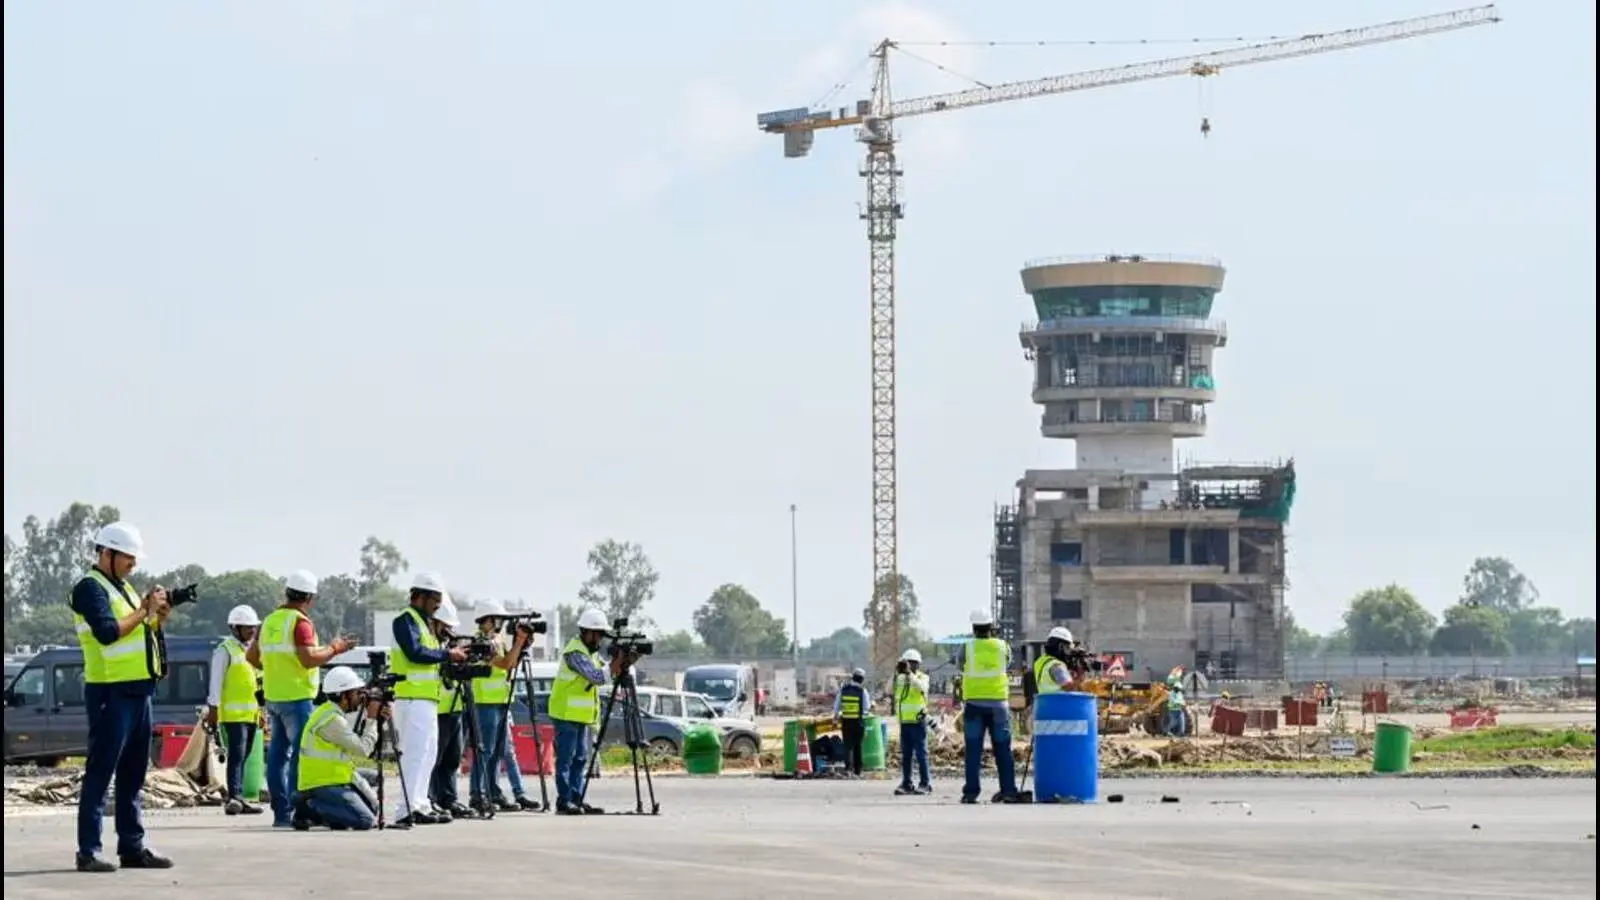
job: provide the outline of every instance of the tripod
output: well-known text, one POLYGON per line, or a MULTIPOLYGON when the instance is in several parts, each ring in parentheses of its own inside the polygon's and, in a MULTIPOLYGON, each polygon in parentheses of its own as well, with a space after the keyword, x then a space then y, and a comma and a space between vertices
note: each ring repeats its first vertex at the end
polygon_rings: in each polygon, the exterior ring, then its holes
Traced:
MULTIPOLYGON (((460 702, 462 715, 465 720, 468 745, 472 751, 472 773, 483 783, 487 765, 482 738, 476 713, 477 707, 470 679, 451 680, 455 684, 456 696, 460 702)), ((490 819, 494 817, 495 811, 492 804, 486 803, 475 811, 481 818, 490 819)), ((494 775, 493 771, 488 771, 488 780, 492 780, 494 775)), ((452 777, 457 777, 453 771, 452 777)))
MULTIPOLYGON (((538 710, 534 692, 530 657, 525 649, 517 663, 512 689, 514 701, 516 683, 520 681, 523 686, 534 738, 536 766, 538 772, 541 794, 540 811, 548 812, 551 808, 544 763, 545 751, 538 723, 538 710)), ((506 725, 497 738, 498 744, 495 758, 503 758, 504 742, 514 722, 513 704, 508 704, 506 725)), ((490 772, 490 780, 497 780, 497 773, 490 772)))
MULTIPOLYGON (((377 720, 378 738, 374 746, 372 757, 377 767, 376 792, 377 798, 376 827, 381 830, 391 827, 386 821, 385 776, 383 765, 383 750, 386 743, 392 747, 404 803, 407 810, 414 810, 406 785, 403 769, 402 753, 395 737, 391 721, 387 718, 379 716, 377 720)), ((390 709, 390 700, 384 699, 383 708, 390 709)), ((405 822, 400 827, 410 827, 405 822)))
POLYGON ((598 772, 600 752, 612 714, 620 696, 623 701, 623 716, 624 736, 630 753, 636 800, 635 815, 659 815, 660 805, 655 796, 648 758, 648 748, 644 741, 643 717, 639 708, 636 686, 632 674, 625 666, 621 673, 614 677, 612 689, 605 703, 591 756, 589 768, 579 800, 580 806, 586 796, 589 785, 598 772), (651 808, 647 814, 644 805, 644 796, 647 791, 651 808), (641 769, 643 773, 643 787, 641 788, 641 769))

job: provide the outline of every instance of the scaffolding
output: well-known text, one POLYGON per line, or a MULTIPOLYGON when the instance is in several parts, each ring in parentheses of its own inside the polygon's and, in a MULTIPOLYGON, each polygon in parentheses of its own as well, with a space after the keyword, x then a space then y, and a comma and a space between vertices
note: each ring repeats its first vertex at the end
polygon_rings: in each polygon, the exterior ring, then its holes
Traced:
POLYGON ((1021 545, 1023 528, 1019 507, 1001 505, 996 507, 994 518, 994 549, 991 556, 992 568, 992 613, 995 619, 997 635, 1010 644, 1022 639, 1024 627, 1022 612, 1022 568, 1021 545))

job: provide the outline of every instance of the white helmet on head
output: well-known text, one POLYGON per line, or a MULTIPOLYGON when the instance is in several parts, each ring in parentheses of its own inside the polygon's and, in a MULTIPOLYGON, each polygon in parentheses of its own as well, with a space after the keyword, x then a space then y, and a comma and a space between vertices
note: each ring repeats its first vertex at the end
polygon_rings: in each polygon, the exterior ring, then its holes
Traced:
POLYGON ((444 578, 438 572, 422 571, 414 575, 410 585, 411 590, 436 592, 442 594, 448 593, 444 578))
POLYGON ((254 627, 260 625, 260 620, 256 612, 251 606, 240 604, 229 611, 226 622, 229 627, 254 627))
POLYGON ((476 602, 474 620, 480 622, 489 617, 501 618, 507 616, 507 610, 501 602, 493 599, 486 599, 476 602))
POLYGON ((365 683, 355 671, 347 666, 339 666, 330 670, 322 681, 321 689, 325 695, 336 695, 363 687, 365 683))
POLYGON ((609 630, 610 624, 603 612, 593 607, 583 610, 578 619, 577 626, 580 630, 589 630, 604 631, 609 630))
POLYGON ((970 617, 971 624, 975 626, 992 626, 994 623, 994 618, 992 612, 988 610, 977 610, 972 613, 970 617))
POLYGON ((144 555, 144 542, 138 529, 131 524, 119 521, 105 525, 98 530, 93 538, 95 546, 114 551, 137 559, 144 555))
POLYGON ((1069 643, 1073 642, 1074 638, 1071 631, 1063 626, 1058 626, 1051 629, 1047 636, 1047 640, 1060 640, 1069 643))
POLYGON ((460 620, 457 609, 449 595, 445 594, 433 616, 436 620, 453 629, 460 627, 460 620))
POLYGON ((903 652, 900 658, 902 661, 922 663, 922 657, 919 650, 915 648, 909 648, 903 652))
POLYGON ((315 595, 318 590, 318 580, 312 572, 302 569, 290 573, 285 580, 285 588, 302 593, 315 595))

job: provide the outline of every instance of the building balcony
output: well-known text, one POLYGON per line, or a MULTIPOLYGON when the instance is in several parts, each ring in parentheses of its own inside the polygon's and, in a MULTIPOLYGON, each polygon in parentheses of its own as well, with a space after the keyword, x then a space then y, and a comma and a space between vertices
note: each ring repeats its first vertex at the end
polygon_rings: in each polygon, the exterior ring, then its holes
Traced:
POLYGON ((1152 332, 1198 334, 1214 338, 1217 346, 1225 346, 1227 341, 1227 324, 1221 319, 1173 316, 1130 315, 1126 316, 1077 316, 1056 318, 1039 322, 1024 323, 1019 334, 1021 343, 1026 347, 1039 338, 1057 334, 1090 333, 1148 333, 1152 332))
POLYGON ((1139 564, 1116 564, 1098 563, 1084 568, 1090 580, 1101 584, 1126 583, 1208 584, 1263 585, 1271 583, 1270 576, 1263 574, 1243 574, 1230 572, 1222 565, 1183 565, 1143 563, 1139 564))
MULTIPOLYGON (((1121 400, 1151 399, 1170 400, 1204 404, 1216 401, 1216 391, 1214 386, 1206 387, 1167 384, 1135 387, 1131 386, 1101 386, 1083 383, 1065 385, 1041 385, 1034 388, 1032 398, 1035 403, 1063 402, 1098 399, 1121 400)), ((1208 381, 1201 384, 1212 384, 1208 381)))
POLYGON ((1239 510, 1227 509, 1179 509, 1175 508, 1131 509, 1085 509, 1074 510, 1073 519, 1079 526, 1122 526, 1127 527, 1150 526, 1176 527, 1197 526, 1226 526, 1239 522, 1239 510))
POLYGON ((1176 437, 1202 437, 1206 430, 1206 417, 1204 407, 1190 407, 1179 410, 1164 406, 1152 415, 1136 415, 1125 412, 1116 413, 1104 412, 1097 416, 1091 416, 1080 413, 1068 416, 1048 411, 1041 418, 1041 436, 1069 438, 1090 435, 1170 435, 1176 437))

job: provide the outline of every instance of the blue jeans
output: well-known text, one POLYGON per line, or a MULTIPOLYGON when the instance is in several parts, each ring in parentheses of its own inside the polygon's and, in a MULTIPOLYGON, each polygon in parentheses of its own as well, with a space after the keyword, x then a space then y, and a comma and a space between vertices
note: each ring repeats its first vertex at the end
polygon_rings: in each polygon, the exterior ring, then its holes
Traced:
POLYGON ((298 775, 298 747, 305 727, 313 708, 312 700, 306 699, 294 701, 268 702, 267 707, 272 738, 266 750, 265 773, 275 825, 287 826, 292 820, 293 798, 298 775))
POLYGON ((471 797, 475 800, 496 800, 501 794, 498 784, 498 770, 510 741, 509 727, 507 723, 507 707, 495 705, 476 707, 478 735, 484 746, 474 748, 474 759, 469 780, 471 797))
POLYGON ((965 751, 965 784, 963 790, 963 798, 977 799, 980 791, 980 776, 984 733, 989 735, 999 779, 1001 795, 1009 797, 1017 794, 1014 762, 1011 751, 1011 731, 1009 710, 999 706, 979 706, 968 702, 963 710, 965 751))
POLYGON ((555 775, 558 808, 574 807, 583 795, 588 748, 588 725, 556 719, 554 723, 556 760, 555 775))
POLYGON ((506 725, 505 750, 503 756, 503 761, 514 798, 523 799, 526 795, 525 788, 520 769, 520 763, 516 754, 514 740, 511 730, 514 723, 514 716, 508 715, 506 725))
POLYGON ((1165 712, 1164 730, 1168 736, 1182 736, 1187 734, 1185 712, 1183 708, 1170 708, 1165 712))
POLYGON ((911 777, 913 756, 917 763, 919 779, 917 785, 925 788, 930 786, 930 777, 926 741, 926 725, 922 723, 902 723, 900 725, 900 752, 902 779, 901 787, 909 788, 913 786, 911 777))
POLYGON ((149 764, 152 734, 151 705, 152 681, 141 681, 112 684, 84 684, 84 696, 88 726, 88 748, 78 807, 78 854, 95 857, 101 850, 102 819, 108 789, 115 778, 115 826, 118 837, 118 856, 137 854, 144 846, 141 793, 149 764))
POLYGON ((371 829, 376 823, 375 813, 365 800, 353 787, 344 785, 316 787, 305 793, 304 799, 312 814, 325 825, 336 830, 345 829, 363 831, 371 829))
POLYGON ((252 722, 221 722, 226 750, 226 770, 228 797, 236 799, 257 799, 243 797, 243 773, 245 762, 251 750, 255 739, 256 725, 252 722))

